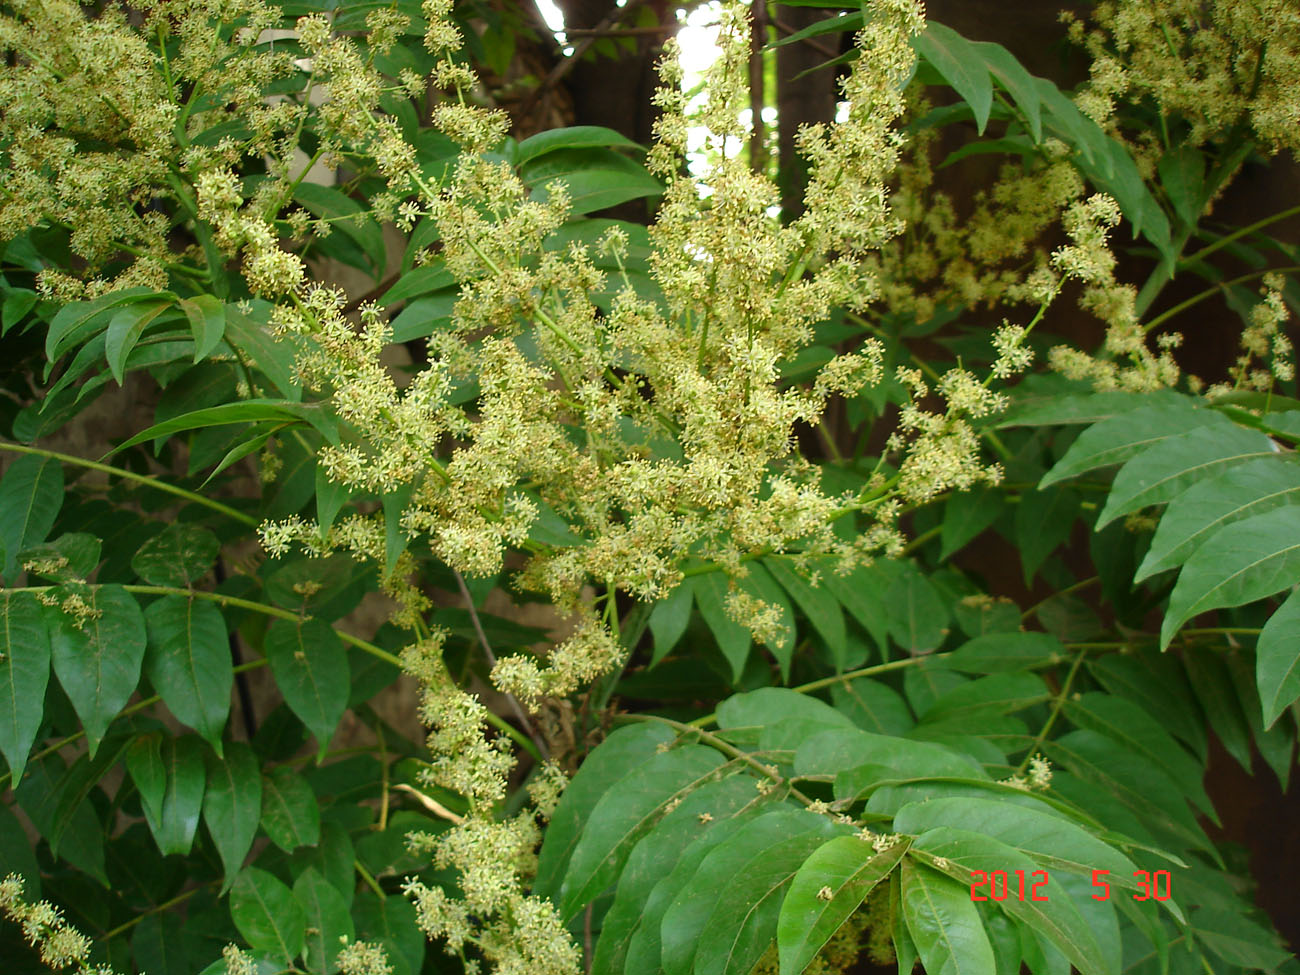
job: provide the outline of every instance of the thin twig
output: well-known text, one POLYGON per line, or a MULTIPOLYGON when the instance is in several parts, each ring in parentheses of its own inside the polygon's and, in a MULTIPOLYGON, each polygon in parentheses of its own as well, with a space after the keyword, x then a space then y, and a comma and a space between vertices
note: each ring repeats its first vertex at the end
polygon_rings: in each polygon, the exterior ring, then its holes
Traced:
POLYGON ((436 800, 420 791, 407 783, 399 783, 393 786, 393 790, 406 792, 411 795, 430 812, 457 825, 462 825, 465 821, 465 817, 458 815, 436 800))
POLYGON ((543 94, 556 86, 576 65, 590 47, 607 31, 612 29, 632 12, 647 2, 647 0, 629 0, 623 7, 617 7, 599 23, 574 47, 573 52, 558 63, 547 76, 524 100, 514 113, 516 118, 526 118, 543 94))
MULTIPOLYGON (((490 668, 496 668, 496 658, 487 639, 471 595, 462 575, 455 569, 451 569, 468 610, 472 624, 490 668)), ((515 716, 538 749, 544 759, 550 759, 549 751, 545 742, 539 735, 519 702, 512 693, 505 692, 505 696, 509 703, 515 716)))
POLYGON ((593 935, 592 926, 594 902, 588 904, 584 913, 583 938, 584 964, 584 971, 590 972, 591 968, 593 949, 593 935))
POLYGON ((751 29, 751 45, 748 68, 748 75, 751 115, 751 131, 749 143, 751 169, 757 173, 764 173, 766 166, 765 126, 762 118, 765 99, 764 51, 767 41, 767 27, 768 17, 766 0, 755 0, 751 6, 753 21, 751 29))
MULTIPOLYGON (((811 37, 806 37, 801 42, 807 45, 815 51, 830 59, 838 58, 839 54, 811 37)), ((771 22, 779 31, 788 37, 796 33, 796 29, 776 18, 772 18, 771 22)))
POLYGON ((668 33, 677 30, 679 25, 673 23, 653 26, 648 26, 606 29, 595 28, 587 29, 565 29, 566 36, 586 38, 590 37, 597 38, 629 36, 650 36, 668 33))

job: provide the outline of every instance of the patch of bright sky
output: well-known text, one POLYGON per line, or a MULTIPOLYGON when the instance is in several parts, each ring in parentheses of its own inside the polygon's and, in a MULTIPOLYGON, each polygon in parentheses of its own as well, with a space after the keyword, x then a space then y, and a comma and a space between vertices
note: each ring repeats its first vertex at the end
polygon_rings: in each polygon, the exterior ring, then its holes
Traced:
MULTIPOLYGON (((688 11, 680 7, 675 11, 678 22, 682 25, 677 36, 680 47, 684 90, 691 91, 698 87, 705 72, 718 56, 717 34, 721 2, 709 0, 688 11)), ((693 126, 688 130, 687 167, 700 185, 704 195, 708 195, 707 178, 709 167, 706 150, 709 138, 708 130, 701 126, 693 126)), ((558 42, 565 45, 564 54, 572 54, 573 48, 567 45, 562 10, 551 0, 535 0, 545 22, 554 33, 558 42)), ((766 126, 773 127, 777 122, 777 108, 768 104, 761 113, 766 126)), ((688 103, 688 113, 701 107, 707 99, 707 92, 700 91, 688 103)), ((751 123, 750 109, 741 112, 741 121, 748 128, 751 123)), ((847 112, 847 103, 838 105, 837 117, 842 121, 847 112)), ((618 7, 624 6, 628 0, 615 0, 618 7)))

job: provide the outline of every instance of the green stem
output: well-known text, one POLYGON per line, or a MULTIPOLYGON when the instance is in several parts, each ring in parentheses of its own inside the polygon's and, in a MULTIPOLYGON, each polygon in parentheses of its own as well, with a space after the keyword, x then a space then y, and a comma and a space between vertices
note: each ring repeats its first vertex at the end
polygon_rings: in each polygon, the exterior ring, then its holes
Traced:
POLYGON ((368 887, 376 893, 381 899, 387 897, 374 876, 366 869, 359 859, 354 859, 354 868, 368 887))
POLYGON ((194 492, 166 483, 151 475, 144 475, 64 453, 0 441, 0 450, 46 457, 140 483, 217 511, 248 526, 257 527, 258 520, 233 508, 194 492))
POLYGON ((901 554, 905 555, 909 554, 929 541, 941 534, 943 525, 936 525, 912 539, 904 548, 901 554))
MULTIPOLYGON (((85 736, 85 731, 81 730, 50 745, 33 755, 27 762, 38 762, 67 746, 75 743, 85 736)), ((141 700, 121 711, 118 717, 126 717, 139 712, 161 702, 161 696, 155 695, 141 700)), ((233 668, 233 673, 238 674, 265 666, 269 663, 264 658, 239 665, 233 668)), ((0 789, 11 778, 11 772, 0 773, 0 789)), ((11 588, 7 591, 17 591, 11 588)))
POLYGON ((162 903, 144 910, 126 922, 107 932, 102 936, 102 940, 109 941, 138 924, 148 916, 159 913, 187 900, 207 887, 213 886, 215 882, 201 885, 184 892, 162 903))
POLYGON ((1300 216, 1300 206, 1295 206, 1279 212, 1241 228, 1219 239, 1213 243, 1182 259, 1181 263, 1185 265, 1201 260, 1220 249, 1237 240, 1269 225, 1294 216, 1300 216))
POLYGON ((1038 752, 1059 716, 1061 709, 1070 692, 1071 686, 1086 654, 1080 652, 1075 657, 1059 692, 1055 697, 1052 708, 1048 718, 1014 774, 1019 775, 1023 774, 1028 767, 1031 760, 1038 752))
MULTIPOLYGON (((696 736, 704 743, 728 756, 747 765, 765 777, 779 784, 786 781, 779 773, 759 762, 752 756, 716 735, 703 730, 694 723, 683 723, 656 715, 644 714, 629 714, 620 716, 625 720, 654 722, 666 725, 676 730, 679 734, 696 736)), ((789 789, 791 795, 806 805, 811 805, 812 800, 791 785, 789 789)))
MULTIPOLYGON (((789 688, 798 693, 810 693, 842 682, 846 682, 862 677, 869 677, 906 668, 931 660, 942 660, 951 656, 951 652, 943 652, 911 657, 885 663, 817 680, 789 688)), ((716 721, 716 711, 687 723, 688 728, 703 728, 716 721)))
POLYGON ((1144 332, 1149 332, 1166 321, 1202 301, 1215 296, 1228 288, 1272 273, 1283 274, 1294 273, 1300 270, 1300 266, 1277 267, 1248 273, 1224 282, 1219 282, 1161 313, 1143 326, 1144 332))
POLYGON ((1088 587, 1101 581, 1099 576, 1093 576, 1077 582, 1057 592, 1032 606, 1021 614, 1021 620, 1026 620, 1046 603, 1056 596, 1069 594, 1088 587))

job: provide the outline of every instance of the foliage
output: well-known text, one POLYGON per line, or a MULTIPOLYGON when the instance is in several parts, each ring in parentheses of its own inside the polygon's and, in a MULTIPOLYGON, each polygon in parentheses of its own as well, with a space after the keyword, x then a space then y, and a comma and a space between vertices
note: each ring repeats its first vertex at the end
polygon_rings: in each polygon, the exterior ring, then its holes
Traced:
POLYGON ((590 125, 514 139, 472 66, 502 67, 518 26, 498 9, 465 5, 170 0, 126 6, 0 2, 0 334, 7 349, 0 448, 0 752, 6 763, 0 837, 0 955, 12 971, 351 975, 840 972, 866 957, 906 972, 1296 972, 1297 965, 1255 906, 1240 852, 1205 829, 1218 818, 1204 786, 1210 730, 1248 772, 1256 751, 1286 788, 1300 719, 1298 399, 1286 322, 1298 305, 1296 249, 1266 233, 1296 206, 1240 228, 1211 219, 1211 207, 1243 169, 1295 147, 1300 14, 1293 0, 1252 4, 1110 3, 1068 33, 1091 57, 1090 81, 1073 94, 1029 73, 1004 46, 967 40, 906 0, 875 0, 805 30, 806 37, 851 33, 841 122, 804 129, 805 210, 778 220, 776 184, 741 150, 752 48, 744 9, 720 8, 719 56, 692 102, 671 40, 662 59, 655 144, 590 125), (1182 374, 1167 324, 1221 293, 1242 320, 1239 356, 1205 379, 1182 374), (118 385, 151 410, 99 460, 62 448, 118 385), (998 176, 963 204, 941 188, 942 170, 996 154, 998 176), (1095 347, 1048 335, 1070 302, 1105 326, 1095 347), (1018 551, 1021 588, 980 551, 992 531, 1018 551), (392 708, 406 674, 418 680, 420 736, 392 708), (1152 314, 1168 282, 1195 278, 1210 288, 1152 314), (649 228, 600 214, 641 199, 656 207, 649 228), (683 164, 693 126, 709 164, 698 179, 683 164), (523 624, 516 595, 543 607, 548 627, 523 624), (359 297, 333 283, 342 267, 371 282, 359 297), (1122 226, 1136 243, 1121 267, 1109 239, 1122 226), (939 160, 945 130, 967 141, 939 160))

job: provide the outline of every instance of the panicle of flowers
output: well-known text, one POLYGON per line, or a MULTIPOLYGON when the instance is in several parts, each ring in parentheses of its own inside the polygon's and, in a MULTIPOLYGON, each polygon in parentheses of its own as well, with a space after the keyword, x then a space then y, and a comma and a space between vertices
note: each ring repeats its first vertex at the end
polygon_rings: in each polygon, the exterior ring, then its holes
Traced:
POLYGON ((18 874, 10 873, 0 883, 0 914, 21 927, 24 939, 38 952, 41 962, 47 966, 56 969, 75 966, 76 975, 115 975, 109 965, 91 966, 88 962, 92 941, 67 922, 58 908, 46 901, 30 903, 23 899, 24 881, 18 874))
MULTIPOLYGON (((1135 104, 1149 98, 1164 117, 1179 116, 1191 126, 1186 140, 1195 147, 1223 134, 1240 121, 1248 124, 1267 151, 1300 148, 1300 8, 1288 0, 1256 0, 1248 3, 1231 0, 1118 0, 1096 5, 1091 14, 1092 27, 1068 11, 1061 16, 1069 24, 1072 39, 1086 47, 1092 57, 1091 78, 1078 97, 1080 108, 1124 139, 1113 115, 1116 102, 1135 104)), ((1149 131, 1135 140, 1141 155, 1153 160, 1160 150, 1157 134, 1149 131)))
POLYGON ((1070 205, 1062 223, 1072 242, 1052 253, 1051 268, 1065 279, 1078 279, 1085 285, 1079 304, 1108 324, 1101 355, 1093 356, 1066 345, 1050 349, 1048 360, 1052 368, 1071 378, 1091 380, 1095 388, 1147 391, 1170 387, 1177 383, 1181 372, 1171 353, 1180 337, 1166 338, 1151 350, 1137 312, 1137 291, 1133 286, 1119 283, 1114 276, 1115 259, 1108 246, 1109 231, 1120 223, 1121 213, 1114 199, 1101 193, 1070 205))
POLYGON ((904 453, 898 470, 898 490, 903 497, 912 501, 926 501, 950 489, 967 490, 979 483, 998 484, 1003 476, 1000 464, 985 464, 981 456, 979 437, 968 420, 1002 410, 1006 397, 990 390, 967 370, 957 366, 940 377, 937 391, 946 399, 946 410, 940 413, 924 409, 919 403, 931 394, 930 388, 919 370, 899 367, 896 379, 910 391, 910 402, 902 408, 897 429, 887 441, 888 450, 904 453))
POLYGON ((64 302, 134 286, 167 289, 170 277, 199 275, 193 265, 210 259, 197 244, 177 252, 172 248, 175 222, 187 223, 201 240, 207 223, 222 259, 242 253, 244 276, 253 292, 273 299, 293 291, 305 278, 302 262, 278 242, 282 231, 302 241, 310 230, 323 238, 333 225, 296 209, 281 219, 281 211, 291 204, 305 167, 299 141, 309 115, 320 144, 312 161, 330 162, 345 151, 370 156, 394 188, 408 190, 415 156, 392 119, 377 115, 378 100, 387 83, 372 62, 406 28, 406 15, 384 9, 367 15, 367 56, 354 38, 335 35, 325 15, 303 16, 295 24, 307 59, 258 41, 268 29, 286 26, 280 9, 261 0, 145 0, 135 5, 144 23, 130 21, 123 5, 108 4, 92 13, 70 0, 20 0, 0 13, 0 105, 0 240, 10 239, 45 221, 67 230, 70 248, 85 266, 74 273, 50 270, 40 276, 41 291, 64 302), (249 159, 266 159, 268 176, 246 201, 234 173, 249 159), (269 94, 289 81, 302 84, 293 97, 269 94), (206 137, 225 125, 244 131, 242 136, 206 137), (111 278, 103 275, 105 266, 126 257, 126 266, 111 278), (200 100, 183 98, 185 88, 206 96, 200 100))
POLYGON ((1283 328, 1292 315, 1282 294, 1287 281, 1281 274, 1273 273, 1264 277, 1260 294, 1263 299, 1249 311, 1249 320, 1240 337, 1241 353, 1231 370, 1228 381, 1209 387, 1206 395, 1215 396, 1237 389, 1249 389, 1265 392, 1271 390, 1277 381, 1287 382, 1294 377, 1293 343, 1283 328))
POLYGON ((386 951, 382 946, 366 942, 354 941, 343 946, 336 958, 336 962, 342 975, 393 975, 393 968, 386 951))

